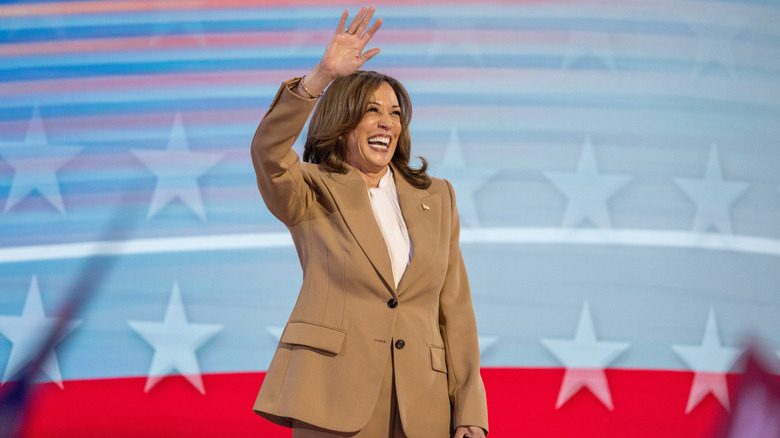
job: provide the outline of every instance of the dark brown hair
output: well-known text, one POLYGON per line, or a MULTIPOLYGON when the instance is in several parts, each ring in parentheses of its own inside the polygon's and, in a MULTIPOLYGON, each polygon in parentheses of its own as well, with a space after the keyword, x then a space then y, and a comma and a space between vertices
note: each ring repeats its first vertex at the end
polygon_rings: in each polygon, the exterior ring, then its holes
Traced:
POLYGON ((372 71, 357 71, 349 75, 336 79, 327 89, 315 108, 309 126, 303 157, 304 161, 320 165, 329 172, 348 173, 346 158, 346 145, 349 134, 357 127, 366 111, 371 97, 383 82, 388 83, 394 91, 399 102, 402 128, 394 155, 391 161, 395 168, 409 184, 420 189, 427 189, 432 182, 426 172, 428 165, 424 157, 418 157, 423 164, 416 169, 409 166, 411 143, 409 129, 412 113, 411 101, 403 85, 392 77, 372 71))

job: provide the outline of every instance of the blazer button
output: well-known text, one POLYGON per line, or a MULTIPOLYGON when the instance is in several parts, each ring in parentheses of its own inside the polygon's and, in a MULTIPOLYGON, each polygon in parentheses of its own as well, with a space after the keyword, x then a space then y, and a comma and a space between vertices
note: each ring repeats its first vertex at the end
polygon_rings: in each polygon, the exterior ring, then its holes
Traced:
POLYGON ((387 306, 392 309, 396 308, 398 304, 398 303, 397 299, 393 298, 387 301, 387 306))
POLYGON ((395 342, 395 347, 400 350, 401 349, 403 349, 405 345, 405 342, 401 339, 400 339, 395 342))

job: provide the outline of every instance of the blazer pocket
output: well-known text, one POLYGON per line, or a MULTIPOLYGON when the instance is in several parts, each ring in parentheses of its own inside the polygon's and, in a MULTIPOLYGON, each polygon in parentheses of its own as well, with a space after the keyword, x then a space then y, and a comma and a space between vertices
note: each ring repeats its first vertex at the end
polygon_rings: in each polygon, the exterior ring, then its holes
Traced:
POLYGON ((446 359, 446 353, 444 347, 432 346, 430 347, 431 357, 431 365, 433 370, 445 373, 447 372, 446 359))
POLYGON ((292 345, 299 345, 306 346, 335 354, 340 353, 346 335, 346 331, 340 329, 303 321, 289 321, 281 337, 281 342, 292 345))

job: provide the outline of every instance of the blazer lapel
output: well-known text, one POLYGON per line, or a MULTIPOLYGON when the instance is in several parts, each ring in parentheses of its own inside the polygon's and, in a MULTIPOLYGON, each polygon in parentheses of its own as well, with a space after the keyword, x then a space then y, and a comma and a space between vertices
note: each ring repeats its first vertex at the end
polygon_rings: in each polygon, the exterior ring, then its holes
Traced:
POLYGON ((347 226, 373 266, 393 295, 395 295, 395 288, 390 259, 385 242, 378 225, 374 217, 365 182, 357 171, 351 170, 346 174, 341 174, 322 172, 323 180, 328 188, 347 226))
POLYGON ((431 259, 439 249, 440 232, 439 227, 441 223, 441 200, 439 194, 429 194, 428 190, 416 189, 411 185, 395 170, 395 182, 399 197, 399 204, 409 233, 413 248, 413 256, 399 284, 398 293, 400 294, 412 284, 421 275, 429 269, 431 259))

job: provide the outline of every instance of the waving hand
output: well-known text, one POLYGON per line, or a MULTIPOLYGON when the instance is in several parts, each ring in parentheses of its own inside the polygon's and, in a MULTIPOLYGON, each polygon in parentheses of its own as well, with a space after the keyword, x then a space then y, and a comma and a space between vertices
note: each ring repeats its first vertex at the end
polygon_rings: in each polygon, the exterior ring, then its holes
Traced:
POLYGON ((374 7, 367 8, 363 7, 349 25, 345 27, 349 14, 348 9, 344 11, 337 27, 330 39, 321 60, 305 77, 304 91, 308 94, 320 93, 334 79, 348 75, 357 70, 366 62, 381 51, 377 47, 365 51, 365 47, 382 24, 382 18, 377 19, 369 28, 370 21, 375 11, 374 7))
POLYGON ((331 38, 320 63, 323 69, 330 73, 335 77, 345 76, 357 70, 367 61, 380 52, 379 48, 373 48, 363 52, 364 48, 382 24, 382 19, 377 19, 371 27, 367 28, 374 13, 374 7, 368 8, 363 7, 349 25, 345 28, 348 15, 348 11, 344 11, 335 32, 331 38))

